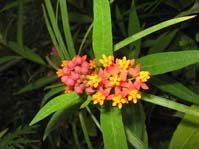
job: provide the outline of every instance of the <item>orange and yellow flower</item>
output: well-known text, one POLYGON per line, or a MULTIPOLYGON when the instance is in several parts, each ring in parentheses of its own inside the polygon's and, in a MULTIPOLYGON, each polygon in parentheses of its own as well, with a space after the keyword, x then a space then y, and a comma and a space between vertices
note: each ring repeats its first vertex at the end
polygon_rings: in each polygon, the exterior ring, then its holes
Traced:
POLYGON ((77 94, 81 94, 86 93, 87 95, 91 95, 93 104, 98 104, 102 106, 107 102, 112 102, 112 106, 117 107, 120 109, 122 108, 124 104, 128 104, 129 100, 136 104, 141 98, 140 89, 146 90, 149 88, 146 83, 150 78, 150 73, 147 71, 140 71, 140 64, 137 64, 134 68, 135 59, 129 60, 124 56, 122 59, 116 59, 112 56, 107 56, 103 54, 101 59, 99 61, 103 67, 97 65, 96 60, 90 60, 89 63, 86 60, 87 56, 75 56, 72 60, 62 61, 62 69, 59 69, 57 72, 58 77, 61 77, 61 81, 66 85, 65 92, 66 93, 73 91, 77 93, 77 94))

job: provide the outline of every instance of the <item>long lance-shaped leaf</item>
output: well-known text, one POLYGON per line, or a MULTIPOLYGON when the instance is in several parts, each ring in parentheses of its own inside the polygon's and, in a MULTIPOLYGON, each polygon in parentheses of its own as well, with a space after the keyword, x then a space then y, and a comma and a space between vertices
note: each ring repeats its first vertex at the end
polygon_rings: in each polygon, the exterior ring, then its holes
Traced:
POLYGON ((84 136, 86 143, 88 147, 88 149, 93 149, 92 144, 89 137, 87 127, 86 129, 86 124, 84 114, 82 110, 79 114, 79 117, 80 121, 84 136))
POLYGON ((75 50, 72 37, 70 29, 69 20, 67 8, 67 1, 65 0, 60 0, 60 5, 61 15, 63 23, 61 24, 63 24, 63 28, 65 37, 65 39, 67 42, 68 51, 70 55, 70 57, 74 57, 75 55, 75 50))
POLYGON ((144 37, 150 34, 162 29, 175 24, 182 22, 186 20, 194 18, 196 16, 188 16, 184 17, 176 18, 166 21, 163 22, 148 28, 144 30, 129 37, 125 39, 114 45, 114 51, 116 51, 135 41, 144 37))
POLYGON ((55 35, 54 36, 54 32, 50 24, 50 22, 47 15, 46 9, 43 4, 42 7, 44 15, 45 22, 50 36, 52 41, 54 45, 57 50, 58 54, 62 61, 63 60, 65 59, 62 51, 59 45, 55 35))
POLYGON ((180 69, 192 64, 199 62, 199 51, 197 50, 189 50, 189 51, 171 52, 166 52, 154 54, 148 55, 141 58, 137 60, 137 63, 141 63, 141 69, 149 71, 151 75, 156 75, 161 74, 172 71, 180 69))
POLYGON ((127 127, 125 127, 126 134, 129 141, 136 149, 147 149, 147 147, 144 143, 136 134, 132 133, 132 131, 127 127))
POLYGON ((187 114, 194 115, 199 117, 199 110, 197 109, 193 109, 190 107, 186 105, 179 103, 166 99, 162 97, 157 96, 149 94, 144 94, 142 98, 142 100, 146 101, 147 102, 151 103, 165 107, 175 110, 186 113, 187 114))
POLYGON ((40 88, 56 80, 57 78, 57 76, 55 75, 51 75, 53 76, 47 76, 43 77, 32 83, 31 83, 24 87, 15 94, 20 94, 30 91, 40 88))
POLYGON ((82 100, 81 99, 76 93, 72 92, 71 93, 65 94, 60 95, 56 97, 51 100, 46 104, 42 107, 33 119, 29 125, 32 125, 36 123, 45 118, 51 114, 57 111, 62 109, 66 109, 71 107, 77 104, 81 103, 82 100))
POLYGON ((93 36, 93 48, 94 54, 97 60, 101 57, 102 54, 109 55, 113 55, 112 44, 112 33, 111 18, 110 9, 110 5, 108 0, 94 0, 94 17, 93 36))
POLYGON ((124 129, 124 125, 123 125, 121 112, 118 108, 112 107, 106 111, 105 109, 102 109, 100 115, 100 120, 102 132, 103 136, 104 144, 105 149, 126 149, 128 148, 127 143, 126 137, 124 129))
POLYGON ((73 116, 75 116, 71 113, 75 113, 76 110, 78 110, 79 104, 75 104, 74 106, 71 106, 66 109, 62 109, 55 112, 50 119, 45 129, 44 136, 43 135, 43 140, 45 140, 48 135, 54 130, 58 127, 59 127, 60 123, 61 123, 65 120, 67 120, 71 118, 73 116))
POLYGON ((186 101, 191 102, 197 104, 199 104, 199 95, 198 95, 188 88, 179 82, 175 80, 171 77, 164 75, 162 76, 153 77, 150 79, 150 83, 155 86, 161 90, 177 97, 186 101))
MULTIPOLYGON (((199 140, 198 142, 199 134, 199 121, 198 117, 192 115, 186 114, 183 119, 178 126, 173 135, 169 146, 169 149, 177 149, 175 148, 184 149, 198 149, 199 145, 199 140)), ((199 110, 199 107, 197 106, 193 106, 190 108, 197 110, 199 110)))
MULTIPOLYGON (((139 19, 137 13, 135 4, 135 0, 132 0, 132 2, 129 15, 128 30, 128 34, 129 36, 134 35, 134 34, 139 32, 141 30, 139 19)), ((137 58, 140 52, 141 44, 141 40, 137 40, 139 41, 134 42, 129 45, 130 50, 127 52, 129 52, 128 54, 128 58, 137 58)))
POLYGON ((65 59, 70 59, 70 57, 66 47, 63 40, 61 33, 59 29, 58 24, 56 20, 54 12, 52 7, 51 0, 45 0, 46 9, 49 17, 50 23, 51 21, 52 28, 54 32, 54 36, 55 35, 59 45, 61 49, 58 50, 62 50, 63 54, 65 57, 65 59))
MULTIPOLYGON (((122 109, 123 120, 125 127, 127 127, 129 129, 128 132, 127 139, 132 145, 138 148, 139 144, 140 145, 138 142, 143 142, 140 144, 144 144, 144 146, 149 146, 146 144, 148 144, 145 140, 144 135, 146 130, 145 125, 145 115, 144 110, 141 103, 136 104, 130 103, 126 106, 126 107, 122 109), (138 141, 137 143, 134 139, 137 138, 138 141)), ((143 148, 142 145, 139 148, 143 148)), ((125 128, 126 132, 127 132, 127 131, 125 128)))

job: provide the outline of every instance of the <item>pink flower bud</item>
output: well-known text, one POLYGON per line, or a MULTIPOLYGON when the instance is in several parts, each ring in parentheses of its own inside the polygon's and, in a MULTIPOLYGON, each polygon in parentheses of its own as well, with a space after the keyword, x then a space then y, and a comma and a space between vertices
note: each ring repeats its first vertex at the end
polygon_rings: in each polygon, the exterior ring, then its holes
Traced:
POLYGON ((74 89, 77 94, 82 94, 83 92, 83 88, 80 86, 75 86, 75 88, 74 89))
POLYGON ((87 74, 88 72, 88 68, 82 67, 81 70, 82 75, 83 74, 87 74))
POLYGON ((89 63, 85 61, 81 64, 81 67, 86 68, 90 67, 89 66, 89 63))
POLYGON ((75 81, 79 79, 80 75, 77 73, 73 73, 71 76, 74 81, 75 79, 75 81))
POLYGON ((71 71, 70 70, 68 67, 64 67, 63 69, 63 73, 66 75, 69 75, 71 71))
POLYGON ((74 68, 76 73, 80 73, 81 71, 81 67, 79 66, 77 66, 74 68))
POLYGON ((67 66, 70 68, 74 68, 75 65, 73 61, 69 61, 67 66))
POLYGON ((82 58, 80 56, 76 56, 75 59, 75 63, 77 64, 81 64, 82 62, 82 58))
POLYGON ((65 83, 66 84, 67 79, 68 81, 68 76, 62 76, 61 78, 61 82, 65 83))
POLYGON ((73 79, 69 78, 68 78, 66 82, 66 85, 71 87, 74 86, 75 82, 73 79))
POLYGON ((94 91, 92 87, 88 87, 90 88, 86 88, 86 93, 88 94, 92 94, 94 91))

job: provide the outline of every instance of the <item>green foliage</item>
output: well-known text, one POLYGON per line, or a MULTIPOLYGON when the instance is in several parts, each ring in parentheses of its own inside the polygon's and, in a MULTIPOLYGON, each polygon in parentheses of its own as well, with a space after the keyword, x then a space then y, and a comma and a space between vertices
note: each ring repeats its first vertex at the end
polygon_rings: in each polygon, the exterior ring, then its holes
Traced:
POLYGON ((19 149, 25 148, 25 145, 30 144, 34 141, 30 138, 26 137, 28 135, 35 133, 34 127, 29 127, 25 126, 27 127, 20 127, 15 130, 15 131, 8 133, 5 134, 5 132, 0 138, 0 148, 5 149, 17 149, 21 148, 19 149))
POLYGON ((177 70, 183 68, 187 66, 198 62, 199 55, 199 51, 197 50, 191 50, 187 51, 171 52, 169 52, 160 53, 148 55, 141 58, 137 60, 137 63, 141 63, 141 69, 143 70, 147 70, 149 71, 151 75, 156 75, 161 74, 172 71, 177 70))
POLYGON ((156 96, 149 94, 145 94, 142 98, 142 100, 146 101, 150 103, 151 103, 165 107, 176 110, 182 112, 196 116, 199 116, 199 111, 197 109, 193 109, 190 107, 183 104, 178 103, 173 101, 168 100, 164 98, 156 96))
POLYGON ((81 101, 81 99, 76 93, 72 92, 68 94, 66 94, 60 95, 56 97, 51 100, 45 105, 42 108, 36 115, 30 123, 30 125, 32 125, 45 118, 54 112, 55 112, 62 109, 66 108, 70 108, 70 107, 80 103, 81 101))
MULTIPOLYGON (((198 117, 188 114, 186 114, 178 126, 173 135, 169 146, 169 149, 173 149, 177 148, 186 149, 188 148, 197 149, 199 145, 198 139, 199 135, 199 122, 198 117)), ((193 106, 190 108, 198 110, 198 106, 193 106)))
POLYGON ((105 148, 107 149, 116 148, 114 149, 128 148, 125 132, 124 127, 124 123, 123 125, 121 111, 117 108, 110 107, 109 109, 102 109, 100 115, 100 121, 102 130, 104 145, 105 148))
POLYGON ((196 16, 188 16, 186 17, 176 18, 160 23, 144 30, 129 37, 125 39, 114 45, 114 51, 116 51, 135 41, 144 37, 152 33, 162 29, 169 26, 173 25, 177 23, 179 23, 186 20, 191 19, 196 16))
MULTIPOLYGON (((43 134, 37 133, 39 138, 43 136, 43 142, 38 141, 37 147, 41 144, 45 144, 40 148, 106 148, 104 149, 121 148, 159 148, 163 147, 168 148, 168 143, 170 148, 198 148, 198 122, 199 110, 194 106, 189 105, 199 103, 199 81, 198 77, 199 72, 198 31, 197 29, 198 25, 197 18, 193 19, 198 12, 198 0, 173 1, 171 0, 164 1, 160 0, 153 1, 149 0, 141 1, 136 0, 128 1, 120 0, 116 1, 112 0, 95 0, 91 1, 87 0, 63 0, 51 1, 53 0, 38 1, 22 0, 24 1, 4 2, 7 4, 0 11, 0 34, 0 76, 6 77, 5 81, 15 86, 14 91, 2 83, 3 89, 0 95, 9 94, 14 98, 18 97, 20 101, 6 101, 7 96, 3 96, 1 103, 6 106, 16 104, 16 109, 4 111, 0 110, 0 114, 4 112, 7 117, 0 120, 4 130, 0 132, 0 148, 23 148, 33 143, 33 139, 28 139, 26 136, 33 133, 32 128, 15 129, 18 127, 12 122, 16 120, 15 116, 11 121, 9 113, 17 109, 21 115, 25 117, 18 105, 25 99, 29 100, 26 104, 34 102, 36 108, 32 108, 32 113, 41 106, 39 111, 30 123, 32 125, 44 119, 52 114, 52 117, 48 121, 43 121, 42 129, 45 130, 43 134), (142 98, 143 102, 138 101, 137 104, 130 103, 124 106, 122 110, 105 105, 101 107, 92 104, 92 95, 78 95, 73 92, 62 95, 65 87, 64 84, 54 82, 59 80, 54 71, 59 69, 62 60, 71 60, 76 54, 80 55, 87 55, 87 59, 93 58, 100 59, 103 54, 136 59, 136 64, 141 63, 141 70, 150 72, 151 76, 149 90, 142 94, 142 98), (14 83, 10 78, 15 70, 11 71, 15 67, 19 69, 15 74, 22 74, 14 83), (164 119, 164 123, 173 122, 172 129, 167 130, 165 134, 162 129, 167 126, 161 125, 164 119), (15 130, 13 133, 7 133, 7 128, 10 124, 15 130), (41 97, 32 97, 30 93, 35 90, 34 95, 39 94, 41 97), (176 115, 183 119, 179 125, 175 122, 179 120, 176 115), (56 48, 56 52, 49 51, 52 47, 56 48), (37 80, 33 79, 35 75, 40 77, 37 80), (24 86, 22 82, 29 82, 24 86), (17 93, 12 96, 13 91, 17 93), (43 91, 47 91, 44 96, 43 91), (177 125, 177 130, 173 130, 177 125), (43 87, 46 89, 38 90, 43 87), (180 115, 185 114, 184 118, 180 115)), ((30 117, 21 122, 25 124, 30 121, 30 117)))
POLYGON ((109 55, 113 55, 112 42, 112 34, 111 21, 110 10, 109 1, 107 0, 94 0, 94 7, 93 5, 94 13, 94 19, 93 32, 92 41, 94 54, 97 60, 100 59, 102 54, 109 55))

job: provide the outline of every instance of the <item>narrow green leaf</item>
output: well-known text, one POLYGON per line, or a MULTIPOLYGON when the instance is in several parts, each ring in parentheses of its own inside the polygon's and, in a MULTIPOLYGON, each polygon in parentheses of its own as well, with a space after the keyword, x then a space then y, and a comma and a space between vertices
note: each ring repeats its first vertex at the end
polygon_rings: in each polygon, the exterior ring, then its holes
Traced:
POLYGON ((7 46, 13 51, 21 56, 22 56, 27 59, 40 64, 45 65, 45 63, 42 58, 31 49, 27 47, 24 46, 22 49, 16 42, 12 42, 10 41, 7 46))
POLYGON ((17 92, 16 94, 20 94, 30 91, 40 88, 56 80, 57 78, 57 76, 55 75, 51 75, 53 76, 46 76, 42 78, 41 78, 34 82, 29 84, 17 92))
POLYGON ((165 107, 175 110, 189 114, 194 115, 198 117, 199 117, 199 110, 197 109, 193 109, 190 107, 186 105, 179 103, 166 99, 162 97, 157 96, 149 94, 144 94, 142 98, 142 100, 146 101, 147 102, 151 103, 165 107))
POLYGON ((113 107, 110 107, 108 110, 102 109, 100 115, 100 120, 103 137, 103 140, 105 149, 128 149, 128 147, 125 133, 123 124, 122 119, 121 111, 117 108, 113 107))
POLYGON ((132 133, 132 131, 127 127, 125 127, 126 134, 129 142, 137 149, 147 149, 147 147, 146 146, 138 136, 135 135, 137 134, 132 133))
POLYGON ((145 124, 144 126, 145 122, 145 117, 142 105, 140 104, 142 103, 136 104, 130 103, 122 109, 123 120, 126 127, 128 127, 130 130, 131 131, 135 134, 136 134, 138 138, 142 139, 143 138, 144 130, 145 124))
POLYGON ((172 71, 177 70, 192 64, 199 62, 199 51, 197 50, 190 50, 188 51, 170 52, 159 53, 155 54, 148 55, 141 58, 137 60, 137 63, 141 63, 141 69, 144 70, 149 71, 151 75, 156 75, 161 74, 172 71))
POLYGON ((91 30, 93 27, 93 22, 88 28, 85 34, 81 43, 78 51, 78 56, 80 54, 85 43, 88 36, 91 31, 91 30))
POLYGON ((88 96, 85 102, 84 101, 80 107, 82 109, 88 106, 89 103, 91 102, 92 98, 91 96, 88 96))
POLYGON ((152 53, 163 52, 169 45, 173 40, 176 35, 176 34, 178 30, 173 30, 175 31, 168 32, 163 34, 154 41, 152 47, 151 46, 149 52, 150 54, 152 53))
POLYGON ((79 117, 81 125, 84 135, 84 137, 88 147, 88 149, 92 149, 93 148, 89 137, 87 129, 85 120, 84 115, 82 112, 82 110, 79 114, 79 117))
POLYGON ((49 19, 51 23, 53 31, 58 43, 60 48, 59 50, 62 51, 63 54, 65 59, 70 59, 70 56, 64 43, 59 27, 56 19, 55 16, 52 6, 51 0, 45 0, 46 9, 49 17, 49 19))
POLYGON ((122 13, 121 12, 117 4, 116 3, 115 10, 115 16, 116 14, 117 23, 121 32, 123 36, 126 36, 125 26, 122 13))
POLYGON ((199 1, 197 0, 196 0, 194 4, 193 3, 192 7, 184 11, 180 11, 180 13, 176 16, 179 17, 188 15, 197 14, 199 13, 199 8, 198 10, 199 5, 199 1))
POLYGON ((65 120, 70 118, 77 109, 78 111, 79 105, 80 104, 76 104, 74 105, 69 107, 68 106, 66 110, 65 108, 60 110, 59 110, 53 114, 53 115, 50 119, 45 129, 44 136, 43 135, 43 140, 45 140, 49 134, 59 126, 60 126, 61 123, 65 120))
POLYGON ((72 37, 70 29, 68 14, 67 7, 67 1, 65 0, 60 0, 60 6, 62 21, 63 28, 65 37, 66 42, 67 40, 67 45, 68 51, 70 55, 71 59, 72 58, 74 57, 76 52, 75 51, 75 50, 72 37))
POLYGON ((114 51, 116 51, 135 41, 144 37, 150 34, 162 29, 175 24, 194 18, 196 16, 185 16, 187 17, 183 17, 171 19, 158 24, 148 28, 127 38, 114 45, 114 51))
POLYGON ((59 86, 61 87, 57 87, 52 89, 47 92, 42 100, 41 105, 43 106, 46 102, 46 101, 55 95, 64 91, 65 86, 59 86))
MULTIPOLYGON (((184 149, 198 149, 199 145, 199 140, 198 142, 199 134, 199 121, 198 117, 192 115, 186 114, 183 119, 178 126, 173 135, 169 146, 169 149, 177 149, 175 148, 184 149)), ((199 107, 193 106, 192 105, 191 109, 199 111, 199 107)))
MULTIPOLYGON (((148 145, 148 142, 145 141, 145 130, 146 132, 145 123, 145 115, 144 110, 141 103, 136 104, 130 103, 126 106, 126 107, 122 109, 123 119, 124 124, 126 128, 128 128, 127 140, 129 141, 131 145, 138 148, 142 148, 143 144, 145 147, 145 149, 148 145), (138 141, 135 141, 135 137, 136 139, 138 141)), ((125 128, 126 132, 127 134, 127 130, 125 128)))
POLYGON ((46 90, 51 89, 63 86, 65 86, 65 84, 60 82, 50 85, 47 86, 43 89, 46 90))
POLYGON ((80 103, 82 101, 81 99, 76 93, 72 92, 71 93, 65 94, 60 95, 56 97, 51 100, 40 109, 39 111, 30 123, 29 125, 32 125, 36 123, 45 118, 51 114, 57 111, 62 109, 66 109, 80 103))
POLYGON ((155 86, 161 90, 171 94, 172 95, 176 96, 177 97, 186 101, 194 103, 199 104, 199 95, 198 95, 188 88, 179 82, 168 76, 164 75, 165 76, 153 77, 150 79, 150 83, 155 86))
POLYGON ((2 56, 4 57, 0 57, 0 64, 13 60, 19 59, 23 57, 17 56, 2 56))
POLYGON ((59 68, 51 59, 51 58, 48 57, 50 56, 46 56, 46 59, 49 65, 56 70, 60 69, 59 68))
POLYGON ((99 129, 101 132, 101 128, 99 123, 97 119, 94 114, 93 114, 88 106, 86 108, 87 112, 91 115, 90 116, 94 122, 95 124, 99 129))
POLYGON ((64 60, 65 59, 61 49, 56 38, 56 37, 50 24, 50 22, 48 18, 46 10, 43 4, 42 7, 44 15, 45 22, 49 33, 54 46, 55 46, 56 49, 60 58, 62 59, 60 60, 64 60))
MULTIPOLYGON (((1 12, 8 10, 9 10, 18 6, 19 5, 19 1, 11 1, 7 3, 6 4, 0 11, 1 12)), ((25 4, 31 2, 31 0, 25 0, 24 3, 25 4)))
POLYGON ((91 19, 93 18, 89 16, 81 13, 75 12, 68 12, 70 22, 79 23, 91 23, 93 19, 91 19))
POLYGON ((93 48, 94 54, 97 60, 100 58, 102 54, 109 55, 113 55, 112 44, 112 33, 111 18, 110 9, 110 5, 108 0, 94 0, 94 17, 93 36, 93 48))
MULTIPOLYGON (((132 0, 130 11, 129 17, 128 28, 128 34, 129 36, 133 35, 137 33, 141 30, 140 25, 139 19, 137 13, 135 4, 135 0, 132 0)), ((136 41, 130 44, 129 47, 130 48, 128 52, 129 52, 128 54, 128 58, 137 58, 139 54, 141 46, 141 40, 137 40, 139 41, 136 41)))

